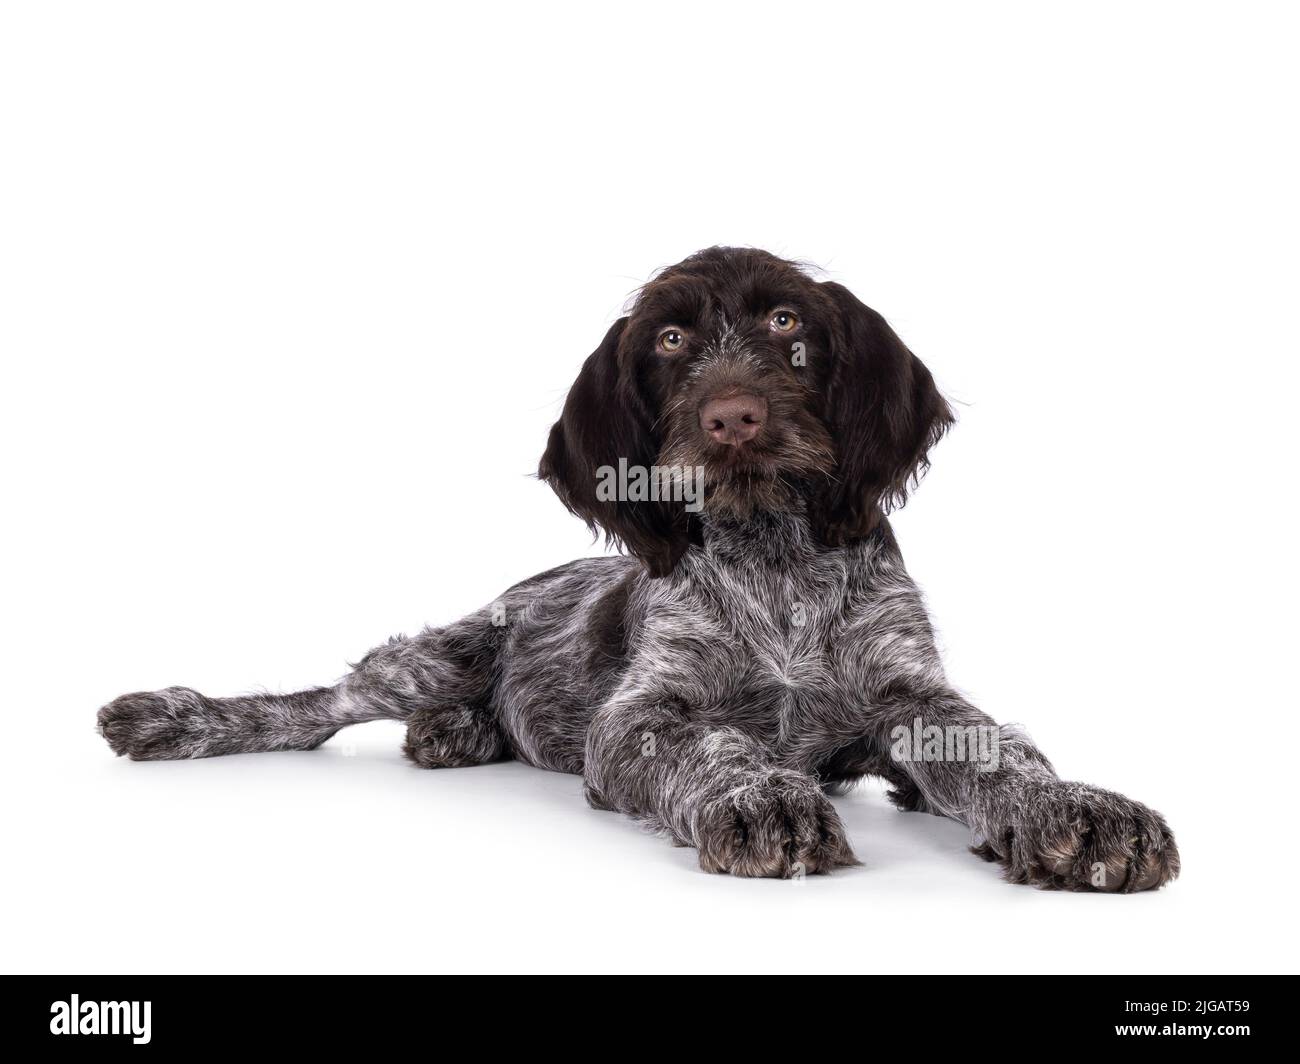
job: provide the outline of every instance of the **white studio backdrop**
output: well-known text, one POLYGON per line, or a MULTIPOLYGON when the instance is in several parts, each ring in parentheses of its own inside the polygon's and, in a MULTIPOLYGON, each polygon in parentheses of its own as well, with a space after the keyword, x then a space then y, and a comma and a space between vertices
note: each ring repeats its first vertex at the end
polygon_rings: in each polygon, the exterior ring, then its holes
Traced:
POLYGON ((4 839, 0 963, 13 970, 156 971, 545 970, 1294 971, 1294 607, 1297 206, 1295 16, 1282 4, 548 4, 14 4, 0 12, 0 428, 3 462, 4 839), (887 316, 957 405, 960 419, 895 528, 940 629, 952 679, 996 719, 1024 724, 1065 775, 1122 791, 1165 812, 1180 841, 1185 874, 1165 892, 1130 898, 1054 895, 1008 885, 967 852, 964 828, 888 807, 874 783, 836 801, 865 867, 797 884, 705 877, 693 856, 583 803, 579 780, 509 765, 430 774, 400 760, 400 728, 382 723, 344 732, 320 751, 141 766, 116 760, 92 730, 95 708, 119 693, 181 683, 214 695, 325 684, 387 635, 453 620, 528 575, 601 548, 532 474, 568 384, 632 291, 656 269, 713 243, 754 245, 817 264, 887 316))

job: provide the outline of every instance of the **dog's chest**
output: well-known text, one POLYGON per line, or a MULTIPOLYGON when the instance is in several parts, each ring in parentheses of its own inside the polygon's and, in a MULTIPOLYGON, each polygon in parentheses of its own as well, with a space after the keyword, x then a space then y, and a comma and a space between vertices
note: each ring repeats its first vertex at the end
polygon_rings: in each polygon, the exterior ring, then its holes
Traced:
POLYGON ((711 608, 702 619, 710 630, 699 667, 715 697, 708 699, 710 717, 760 733, 773 744, 807 731, 813 720, 842 701, 844 688, 836 656, 830 653, 842 624, 843 585, 833 572, 807 568, 803 571, 745 573, 721 582, 710 599, 711 608))
POLYGON ((794 692, 824 689, 832 678, 831 659, 827 651, 834 626, 831 604, 815 590, 795 580, 781 585, 767 587, 765 596, 757 597, 736 615, 734 625, 738 640, 735 646, 743 660, 748 681, 767 689, 777 696, 788 697, 794 692))

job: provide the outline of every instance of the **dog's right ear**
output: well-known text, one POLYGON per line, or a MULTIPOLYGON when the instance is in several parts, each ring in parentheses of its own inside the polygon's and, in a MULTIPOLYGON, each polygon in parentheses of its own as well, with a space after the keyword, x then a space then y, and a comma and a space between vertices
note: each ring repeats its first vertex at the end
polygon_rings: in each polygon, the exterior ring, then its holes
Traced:
POLYGON ((654 415, 639 390, 632 368, 620 359, 620 344, 629 320, 624 316, 612 325, 599 347, 587 359, 566 398, 561 417, 553 426, 537 474, 552 487, 569 510, 583 519, 593 531, 603 531, 608 541, 619 543, 643 562, 652 576, 667 576, 688 546, 688 523, 683 509, 658 501, 626 501, 609 490, 611 481, 617 482, 620 461, 649 470, 656 460, 659 446, 653 432, 654 415))
POLYGON ((838 451, 835 477, 814 506, 814 520, 823 541, 830 545, 844 544, 864 536, 877 526, 885 513, 902 505, 916 482, 928 468, 928 452, 954 421, 953 412, 937 387, 930 372, 906 346, 881 315, 858 300, 846 287, 828 280, 818 287, 832 298, 839 312, 830 343, 835 362, 827 386, 826 422, 838 451))

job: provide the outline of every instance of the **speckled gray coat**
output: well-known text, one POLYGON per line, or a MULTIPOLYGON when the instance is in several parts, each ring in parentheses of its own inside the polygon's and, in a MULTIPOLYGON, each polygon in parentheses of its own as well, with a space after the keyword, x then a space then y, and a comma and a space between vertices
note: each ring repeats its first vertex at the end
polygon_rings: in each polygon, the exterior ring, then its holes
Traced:
POLYGON ((1177 874, 1179 854, 1161 816, 1118 794, 1058 779, 1047 759, 1020 733, 999 728, 948 685, 925 611, 880 507, 898 501, 951 417, 920 364, 899 360, 887 378, 880 367, 911 352, 862 339, 877 319, 861 317, 847 295, 761 253, 713 249, 661 275, 583 369, 541 469, 570 508, 629 547, 631 555, 580 560, 531 578, 457 623, 391 641, 369 653, 338 685, 291 694, 209 698, 183 687, 122 696, 100 710, 100 728, 116 752, 143 759, 203 757, 234 752, 314 748, 348 724, 389 717, 407 723, 406 753, 419 765, 436 768, 515 758, 543 769, 582 774, 589 803, 633 816, 698 851, 703 869, 749 876, 798 876, 856 862, 828 792, 870 773, 890 780, 897 805, 953 818, 971 826, 977 854, 1002 863, 1009 879, 1055 888, 1128 892, 1158 886, 1177 874), (714 490, 700 516, 644 503, 598 504, 586 486, 599 460, 655 457, 707 465, 714 490), (736 387, 763 398, 768 449, 718 449, 700 430, 701 399, 736 387), (923 728, 992 735, 996 758, 899 756, 899 736, 923 728), (800 342, 823 361, 803 378, 790 369, 784 337, 736 327, 748 312, 760 324, 775 306, 796 308, 800 342), (855 382, 835 359, 870 359, 865 405, 846 426, 839 404, 855 382), (646 361, 644 352, 667 320, 699 347, 688 356, 646 361), (623 421, 602 425, 586 391, 594 380, 624 404, 623 421), (896 439, 880 441, 881 427, 855 441, 857 425, 891 426, 896 439), (904 406, 879 406, 898 376, 904 406), (641 402, 655 425, 629 435, 641 402), (693 284, 696 302, 663 309, 693 284))

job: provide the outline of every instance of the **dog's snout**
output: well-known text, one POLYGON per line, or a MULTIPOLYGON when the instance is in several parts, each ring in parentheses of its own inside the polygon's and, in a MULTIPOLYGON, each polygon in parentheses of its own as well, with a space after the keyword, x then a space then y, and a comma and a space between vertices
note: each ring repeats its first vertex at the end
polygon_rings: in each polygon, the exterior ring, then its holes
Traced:
POLYGON ((721 398, 710 399, 700 408, 700 424, 702 429, 717 442, 727 445, 735 446, 752 440, 761 430, 768 413, 766 400, 752 394, 740 394, 721 398))

